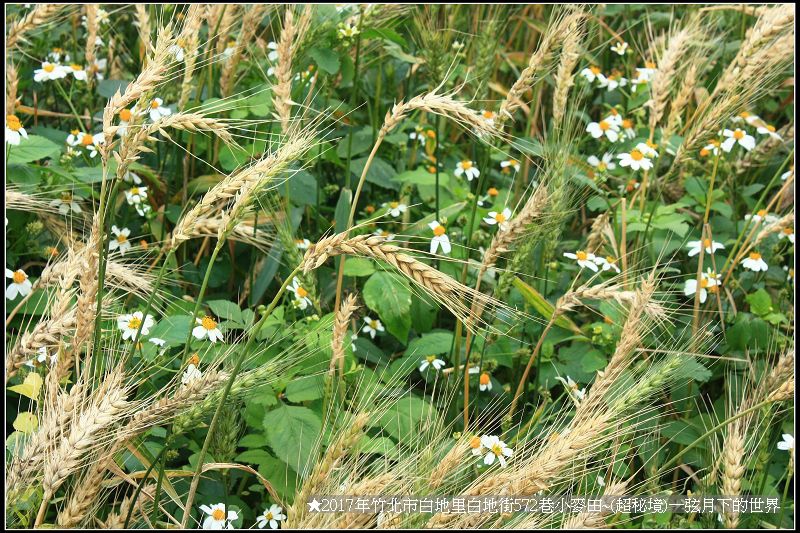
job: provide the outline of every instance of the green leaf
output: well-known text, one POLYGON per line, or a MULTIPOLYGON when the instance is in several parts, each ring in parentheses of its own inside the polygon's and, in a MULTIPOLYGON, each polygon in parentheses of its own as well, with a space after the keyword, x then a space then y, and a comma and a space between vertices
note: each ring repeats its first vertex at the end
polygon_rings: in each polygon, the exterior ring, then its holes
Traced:
POLYGON ((410 341, 407 349, 405 355, 412 355, 416 358, 432 355, 440 354, 449 352, 452 346, 453 336, 452 332, 440 331, 436 331, 421 336, 410 341))
POLYGON ((244 324, 244 321, 241 310, 237 304, 226 300, 215 300, 206 302, 208 306, 217 317, 223 320, 228 320, 236 322, 239 324, 244 324))
POLYGON ((764 317, 773 311, 771 298, 767 292, 762 288, 753 293, 746 296, 746 299, 750 306, 751 311, 758 316, 764 317))
POLYGON ((299 402, 310 401, 322 398, 324 390, 324 376, 320 375, 313 375, 298 378, 288 384, 285 391, 287 399, 292 402, 299 403, 299 402))
POLYGON ((346 229, 348 221, 352 197, 352 191, 347 188, 342 188, 335 210, 335 228, 337 233, 340 233, 346 229))
POLYGON ((100 81, 97 87, 97 91, 99 95, 109 99, 113 97, 117 91, 124 93, 130 80, 122 80, 106 79, 101 81, 100 81))
POLYGON ((320 417, 313 411, 305 407, 284 405, 266 413, 263 420, 264 428, 270 445, 277 457, 289 465, 297 472, 301 474, 308 471, 307 467, 312 458, 316 443, 321 433, 322 423, 320 417))
POLYGON ((366 258, 356 257, 351 257, 345 262, 344 275, 352 277, 363 277, 372 275, 376 270, 372 260, 366 258))
POLYGON ((44 382, 41 376, 35 372, 30 372, 25 378, 22 384, 20 384, 8 387, 8 389, 21 395, 29 398, 33 400, 37 400, 42 386, 44 382))
POLYGON ((309 52, 310 55, 321 69, 329 74, 335 74, 339 71, 340 65, 339 56, 332 50, 328 48, 322 48, 322 49, 314 47, 309 52))
POLYGON ((406 342, 411 325, 410 309, 411 305, 411 289, 407 280, 399 275, 388 272, 376 272, 366 282, 363 289, 364 300, 369 308, 377 313, 386 326, 387 330, 402 343, 406 342))
POLYGON ((183 315, 167 316, 160 320, 150 331, 149 337, 153 337, 163 339, 169 345, 179 345, 185 343, 190 331, 193 327, 191 316, 183 315))
MULTIPOLYGON (((375 157, 370 165, 366 175, 366 181, 367 181, 382 187, 395 190, 399 189, 399 184, 391 179, 396 175, 395 169, 388 163, 379 157, 375 157)), ((360 178, 368 158, 364 157, 351 161, 351 171, 356 177, 360 178)))
POLYGON ((23 164, 55 156, 60 153, 61 147, 48 139, 37 135, 29 135, 27 139, 23 138, 18 146, 7 145, 7 150, 9 154, 7 160, 8 164, 23 164))
MULTIPOLYGON (((535 289, 518 278, 516 276, 513 281, 514 286, 519 290, 525 300, 529 304, 546 319, 550 320, 554 311, 554 306, 549 302, 535 289)), ((554 324, 559 327, 573 332, 577 335, 583 337, 583 333, 575 323, 567 317, 563 315, 555 320, 554 324)))
POLYGON ((392 406, 373 424, 381 427, 399 442, 411 442, 414 435, 418 435, 422 424, 436 426, 435 420, 438 416, 434 407, 426 401, 414 395, 409 395, 399 400, 392 406))
MULTIPOLYGON (((418 185, 435 185, 436 176, 428 171, 426 168, 421 166, 414 170, 408 171, 395 175, 391 180, 403 183, 410 183, 418 185)), ((447 175, 441 172, 440 173, 440 182, 445 182, 445 180, 449 179, 447 175)))
MULTIPOLYGON (((373 145, 372 127, 364 127, 359 130, 352 132, 352 146, 349 136, 341 141, 338 145, 336 151, 337 155, 342 159, 347 159, 348 148, 352 157, 367 152, 373 145)), ((359 168, 363 169, 363 166, 359 168)))

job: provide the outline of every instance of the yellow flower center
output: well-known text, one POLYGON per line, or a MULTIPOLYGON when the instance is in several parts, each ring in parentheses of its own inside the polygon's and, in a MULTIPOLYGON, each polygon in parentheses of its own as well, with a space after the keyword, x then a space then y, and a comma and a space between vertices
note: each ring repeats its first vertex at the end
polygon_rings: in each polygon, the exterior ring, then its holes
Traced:
POLYGON ((497 213, 494 217, 497 222, 499 223, 503 223, 506 219, 505 215, 504 215, 501 213, 497 213))
POLYGON ((201 324, 206 330, 211 330, 216 329, 217 325, 217 323, 214 319, 207 315, 202 319, 201 324))
POLYGON ((483 113, 483 117, 488 120, 489 120, 493 119, 495 115, 494 112, 490 111, 484 111, 483 113))
POLYGON ((622 124, 624 129, 629 129, 633 127, 633 122, 629 119, 623 119, 622 124))
POLYGON ((488 385, 490 382, 490 376, 488 373, 484 372, 485 373, 482 373, 479 379, 479 383, 482 385, 488 385))
POLYGON ((8 115, 7 118, 7 127, 13 131, 19 131, 22 127, 20 122, 18 118, 16 116, 12 115, 8 115))
POLYGON ((88 134, 83 134, 82 138, 81 139, 81 144, 84 146, 88 146, 92 145, 94 141, 92 136, 88 134))
POLYGON ((599 74, 600 74, 601 70, 598 66, 591 66, 590 69, 591 72, 596 75, 599 74))
POLYGON ((785 235, 792 235, 793 233, 793 229, 790 227, 788 227, 784 229, 783 232, 785 235))
POLYGON ((132 195, 137 195, 137 197, 140 193, 139 189, 138 187, 134 187, 130 189, 130 191, 132 195))
POLYGON ((62 192, 61 197, 62 202, 65 203, 71 203, 73 199, 73 197, 71 193, 67 192, 62 192))
POLYGON ((21 284, 22 283, 27 279, 27 275, 21 270, 18 270, 13 273, 13 282, 17 284, 21 284))
POLYGON ((434 355, 430 355, 426 357, 427 362, 431 364, 436 360, 436 356, 434 355))
POLYGON ((80 133, 80 130, 76 129, 74 129, 69 132, 73 135, 76 136, 80 133))
POLYGON ((497 189, 493 187, 490 187, 487 191, 487 193, 488 195, 493 197, 498 195, 499 194, 497 189))
POLYGON ((142 324, 142 320, 136 317, 132 317, 129 321, 128 324, 128 328, 131 329, 138 329, 141 325, 142 324))
POLYGON ((469 444, 472 449, 476 449, 480 448, 481 444, 481 441, 479 437, 476 436, 471 439, 469 444))
POLYGON ((648 61, 645 64, 647 69, 654 69, 656 68, 656 64, 654 62, 648 61))
POLYGON ((46 63, 43 67, 43 70, 48 73, 52 73, 54 71, 55 67, 56 66, 50 63, 46 63))
POLYGON ((649 140, 647 140, 646 143, 646 145, 652 149, 654 149, 658 146, 657 145, 649 140))
POLYGON ((225 514, 223 510, 219 509, 215 509, 212 514, 212 516, 216 521, 220 521, 224 520, 225 516, 225 514))
POLYGON ((461 162, 462 168, 465 170, 471 169, 473 165, 472 161, 465 160, 461 162))
POLYGON ((627 192, 631 192, 636 189, 637 181, 632 179, 627 182, 626 186, 626 190, 627 192))
POLYGON ((130 110, 128 109, 124 109, 120 111, 119 116, 120 120, 123 121, 127 122, 131 120, 132 114, 130 110))
POLYGON ((588 254, 584 251, 578 250, 575 255, 578 261, 586 261, 588 257, 588 254))
POLYGON ((302 286, 298 286, 296 290, 297 295, 301 298, 305 298, 308 294, 308 291, 303 288, 302 286))
POLYGON ((705 157, 709 155, 710 151, 708 149, 704 148, 702 149, 701 149, 699 153, 701 157, 705 157))
POLYGON ((154 99, 151 103, 151 107, 152 109, 156 109, 159 108, 160 104, 155 100, 154 99))
POLYGON ((617 260, 613 257, 611 256, 607 256, 606 259, 607 262, 611 264, 617 263, 616 262, 617 260))
POLYGON ((127 241, 127 237, 125 235, 121 234, 117 236, 116 239, 119 243, 123 243, 127 241))
POLYGON ((768 211, 766 209, 762 209, 756 212, 758 216, 763 218, 764 217, 768 214, 768 211))
POLYGON ((703 246, 707 248, 710 248, 712 244, 710 239, 707 238, 703 240, 703 246))
POLYGON ((707 288, 709 283, 709 280, 705 278, 702 278, 700 282, 700 287, 703 288, 707 288))
POLYGON ((436 135, 434 131, 432 130, 428 130, 426 133, 427 137, 434 139, 436 135))
POLYGON ((749 258, 756 261, 761 259, 761 254, 757 252, 752 252, 749 254, 749 258))
POLYGON ((739 115, 740 117, 745 119, 751 116, 749 112, 741 112, 739 115))
POLYGON ((441 225, 439 225, 433 229, 434 235, 438 237, 444 235, 446 231, 445 227, 441 225))
POLYGON ((70 65, 73 71, 82 71, 83 69, 84 68, 80 65, 76 64, 72 64, 70 65))
POLYGON ((395 201, 391 202, 389 203, 391 204, 389 204, 392 209, 396 209, 399 205, 399 202, 395 201))
POLYGON ((635 149, 630 152, 630 156, 632 160, 638 161, 643 160, 644 156, 642 152, 636 149, 635 149))
POLYGON ((740 140, 741 139, 745 136, 745 132, 741 130, 738 129, 734 131, 733 136, 736 140, 740 140))
POLYGON ((436 172, 436 167, 431 165, 427 167, 427 171, 432 174, 435 174, 436 172))
POLYGON ((607 131, 609 128, 610 130, 610 124, 606 121, 604 120, 599 123, 599 126, 602 131, 607 131))
POLYGON ((766 129, 769 131, 774 133, 776 130, 775 126, 771 125, 766 125, 766 129))
POLYGON ((188 362, 188 363, 193 365, 196 366, 198 365, 200 361, 199 356, 196 352, 190 358, 188 362))
POLYGON ((607 164, 604 162, 599 162, 597 166, 598 170, 603 171, 605 171, 607 168, 607 164))
POLYGON ((495 456, 499 456, 503 455, 502 448, 499 444, 494 444, 491 448, 491 449, 495 456))
POLYGON ((267 511, 266 511, 264 515, 266 519, 266 520, 270 521, 273 519, 273 515, 271 512, 267 511))

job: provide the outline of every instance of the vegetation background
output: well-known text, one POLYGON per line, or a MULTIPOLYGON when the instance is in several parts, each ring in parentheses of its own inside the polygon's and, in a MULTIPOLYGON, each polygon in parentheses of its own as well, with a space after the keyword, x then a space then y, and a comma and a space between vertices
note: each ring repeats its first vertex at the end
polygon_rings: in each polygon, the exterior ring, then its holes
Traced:
POLYGON ((794 5, 506 5, 18 4, 6 6, 6 525, 10 527, 331 527, 562 528, 793 527, 794 510, 794 5), (310 495, 527 495, 568 493, 600 495, 762 495, 780 499, 776 513, 424 514, 308 513, 310 495))

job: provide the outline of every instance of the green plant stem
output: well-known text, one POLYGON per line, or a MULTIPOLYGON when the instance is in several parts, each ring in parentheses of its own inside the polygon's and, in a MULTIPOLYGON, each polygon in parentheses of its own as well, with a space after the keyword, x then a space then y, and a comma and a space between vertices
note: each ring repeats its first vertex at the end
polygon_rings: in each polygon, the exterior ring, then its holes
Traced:
POLYGON ((192 479, 181 523, 181 528, 186 529, 191 512, 191 508, 197 491, 204 462, 211 440, 220 418, 223 407, 231 389, 232 385, 240 370, 245 357, 251 350, 262 327, 277 305, 280 299, 293 278, 301 271, 299 265, 289 274, 258 322, 252 330, 247 342, 237 356, 229 378, 226 383, 211 421, 202 448, 197 457, 197 466, 192 479))

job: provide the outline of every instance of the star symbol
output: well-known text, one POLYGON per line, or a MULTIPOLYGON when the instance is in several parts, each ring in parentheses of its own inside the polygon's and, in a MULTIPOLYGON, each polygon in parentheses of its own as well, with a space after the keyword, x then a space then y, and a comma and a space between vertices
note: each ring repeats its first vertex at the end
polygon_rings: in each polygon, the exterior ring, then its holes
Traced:
POLYGON ((320 512, 320 504, 322 503, 315 498, 311 501, 306 503, 309 505, 309 512, 320 512))

